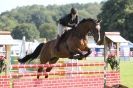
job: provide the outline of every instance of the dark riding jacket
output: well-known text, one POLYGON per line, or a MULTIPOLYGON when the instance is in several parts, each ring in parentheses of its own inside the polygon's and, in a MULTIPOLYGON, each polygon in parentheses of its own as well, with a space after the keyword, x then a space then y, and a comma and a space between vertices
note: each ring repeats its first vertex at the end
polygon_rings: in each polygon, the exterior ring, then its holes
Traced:
POLYGON ((67 14, 67 15, 60 19, 59 22, 60 24, 64 26, 73 27, 77 25, 78 23, 78 16, 74 17, 76 18, 72 20, 72 15, 71 14, 67 14))

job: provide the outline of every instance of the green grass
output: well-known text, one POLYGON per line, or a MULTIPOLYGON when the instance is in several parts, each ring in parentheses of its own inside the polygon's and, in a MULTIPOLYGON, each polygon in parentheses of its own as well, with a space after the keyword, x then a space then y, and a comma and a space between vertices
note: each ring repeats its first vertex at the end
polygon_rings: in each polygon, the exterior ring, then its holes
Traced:
POLYGON ((0 72, 0 76, 2 76, 6 73, 3 72, 1 74, 0 72))
MULTIPOLYGON (((132 60, 128 61, 121 61, 120 64, 120 75, 121 79, 119 80, 121 80, 121 84, 127 86, 129 88, 133 88, 133 57, 129 58, 132 60)), ((103 57, 89 57, 88 61, 87 59, 88 62, 93 61, 103 61, 103 57)))
POLYGON ((121 78, 121 84, 126 86, 130 88, 133 88, 133 62, 125 61, 126 62, 121 62, 120 66, 121 78))
MULTIPOLYGON (((130 61, 121 61, 120 64, 120 75, 121 79, 119 80, 121 80, 121 84, 127 86, 129 88, 133 88, 133 58, 129 58, 132 60, 130 61)), ((103 63, 103 57, 89 57, 87 61, 87 62, 91 62, 100 61, 101 62, 102 61, 103 63)))

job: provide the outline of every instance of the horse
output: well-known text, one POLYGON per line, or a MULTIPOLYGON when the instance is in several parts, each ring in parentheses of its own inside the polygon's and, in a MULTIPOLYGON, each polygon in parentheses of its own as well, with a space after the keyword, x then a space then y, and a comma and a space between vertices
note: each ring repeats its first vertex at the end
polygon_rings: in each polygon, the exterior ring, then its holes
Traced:
MULTIPOLYGON (((89 32, 90 32, 94 38, 95 42, 98 44, 99 44, 100 38, 100 20, 95 20, 91 18, 86 18, 88 19, 84 19, 79 22, 78 25, 70 30, 69 30, 62 35, 62 39, 60 44, 59 47, 60 50, 58 52, 55 48, 56 43, 57 39, 52 40, 47 42, 48 43, 42 43, 39 45, 38 46, 33 53, 28 55, 23 58, 18 60, 21 63, 25 63, 30 60, 32 60, 37 57, 40 56, 40 64, 44 64, 48 63, 50 64, 54 64, 61 58, 77 59, 81 60, 85 57, 87 57, 91 52, 90 48, 87 45, 87 40, 86 35, 87 37, 89 32), (83 54, 83 51, 85 51, 88 53, 83 54), (77 57, 74 55, 78 54, 78 56, 77 57)), ((50 72, 52 68, 53 67, 47 67, 45 71, 48 72, 50 72)), ((39 67, 38 70, 38 72, 42 72, 43 71, 43 67, 39 67)), ((48 75, 45 75, 45 78, 48 78, 48 75)), ((37 75, 38 80, 39 79, 39 75, 37 75)))

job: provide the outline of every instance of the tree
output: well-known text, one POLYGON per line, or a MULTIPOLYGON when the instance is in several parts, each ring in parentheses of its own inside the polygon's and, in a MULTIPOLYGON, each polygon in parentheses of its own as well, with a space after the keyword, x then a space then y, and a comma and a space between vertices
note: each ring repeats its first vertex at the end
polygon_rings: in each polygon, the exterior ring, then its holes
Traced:
POLYGON ((47 38, 49 40, 54 39, 56 36, 56 32, 57 28, 56 25, 54 25, 50 23, 44 23, 46 24, 42 24, 39 29, 40 33, 40 37, 43 38, 47 38))
POLYGON ((107 0, 109 1, 105 2, 102 8, 102 12, 98 15, 98 18, 102 19, 102 25, 101 23, 102 29, 102 30, 107 31, 117 31, 121 32, 122 36, 126 38, 127 39, 131 40, 130 37, 132 35, 131 32, 129 32, 130 29, 128 28, 129 22, 133 22, 133 20, 131 19, 129 19, 127 18, 132 18, 130 14, 133 13, 133 0, 107 0), (126 20, 128 19, 128 21, 126 20))
POLYGON ((43 13, 39 11, 37 11, 31 14, 31 23, 34 23, 35 24, 38 29, 39 27, 39 26, 45 22, 45 18, 43 13))
POLYGON ((0 29, 1 29, 5 31, 12 31, 12 30, 17 24, 17 22, 12 18, 14 17, 10 17, 10 20, 8 17, 10 16, 3 16, 1 17, 0 18, 0 29), (2 21, 2 22, 1 23, 1 21, 2 21))
MULTIPOLYGON (((23 34, 20 36, 16 36, 19 34, 14 34, 14 31, 17 27, 17 29, 21 29, 22 32, 22 29, 20 28, 19 27, 25 24, 31 24, 35 26, 40 33, 42 35, 39 37, 45 37, 49 40, 55 38, 57 29, 57 24, 56 24, 59 20, 60 18, 66 14, 70 13, 71 6, 72 7, 74 7, 78 9, 79 13, 79 19, 81 20, 83 18, 96 18, 97 14, 99 14, 101 6, 101 4, 94 3, 82 4, 74 3, 76 4, 59 5, 61 6, 53 5, 44 6, 42 5, 36 5, 28 6, 18 7, 10 11, 4 12, 0 14, 0 30, 7 30, 13 32, 14 37, 17 38, 21 39, 21 38, 23 34)), ((24 30, 23 30, 25 34, 28 34, 27 37, 29 36, 29 33, 25 33, 30 31, 24 30)), ((37 36, 33 34, 35 33, 32 34, 33 38, 35 36, 37 36)), ((27 26, 23 28, 26 29, 27 27, 27 26)), ((31 39, 31 35, 30 38, 28 39, 31 39)))
POLYGON ((15 27, 13 30, 11 34, 12 35, 14 39, 22 39, 23 35, 24 37, 25 35, 27 40, 32 40, 40 38, 39 37, 39 32, 36 28, 36 26, 32 24, 29 24, 25 23, 27 24, 22 24, 15 27))
POLYGON ((133 13, 132 13, 127 16, 125 21, 125 27, 127 30, 125 30, 127 32, 127 35, 124 36, 127 36, 128 39, 133 42, 133 13), (128 36, 127 35, 128 35, 128 36))

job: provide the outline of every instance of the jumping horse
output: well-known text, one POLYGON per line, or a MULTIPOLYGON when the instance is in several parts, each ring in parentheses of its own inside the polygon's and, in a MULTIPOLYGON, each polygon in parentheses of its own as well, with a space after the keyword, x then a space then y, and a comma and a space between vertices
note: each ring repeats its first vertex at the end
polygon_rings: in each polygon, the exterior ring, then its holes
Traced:
MULTIPOLYGON (((62 35, 62 39, 60 44, 59 47, 60 50, 58 52, 55 48, 55 46, 57 39, 49 41, 46 43, 40 43, 33 53, 30 54, 25 56, 24 58, 17 60, 21 63, 25 63, 30 60, 32 60, 37 57, 40 56, 40 64, 44 64, 48 63, 51 64, 55 64, 59 59, 60 58, 68 58, 72 59, 72 58, 81 60, 82 58, 86 57, 91 53, 90 49, 87 45, 87 40, 86 35, 87 37, 89 32, 90 32, 94 38, 95 42, 98 44, 99 44, 100 38, 100 20, 95 20, 91 18, 87 18, 89 19, 85 19, 81 20, 77 26, 66 32, 62 35), (88 52, 84 54, 81 52, 85 51, 88 52), (77 57, 74 55, 79 54, 77 57)), ((53 67, 47 67, 45 71, 48 72, 50 72, 52 68, 53 67)), ((39 67, 38 72, 42 72, 43 71, 43 67, 39 67)), ((45 78, 48 78, 48 75, 46 75, 45 78)), ((39 75, 37 75, 37 78, 39 78, 39 75)))

